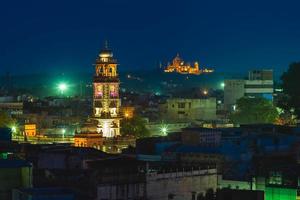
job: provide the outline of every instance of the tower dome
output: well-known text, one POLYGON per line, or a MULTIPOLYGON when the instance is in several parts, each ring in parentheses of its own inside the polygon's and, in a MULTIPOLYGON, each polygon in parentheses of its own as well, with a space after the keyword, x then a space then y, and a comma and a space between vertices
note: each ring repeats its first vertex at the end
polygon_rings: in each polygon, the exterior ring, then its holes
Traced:
POLYGON ((111 58, 113 57, 113 53, 112 50, 110 50, 108 46, 108 42, 106 41, 105 40, 104 48, 100 51, 99 56, 101 58, 111 58))

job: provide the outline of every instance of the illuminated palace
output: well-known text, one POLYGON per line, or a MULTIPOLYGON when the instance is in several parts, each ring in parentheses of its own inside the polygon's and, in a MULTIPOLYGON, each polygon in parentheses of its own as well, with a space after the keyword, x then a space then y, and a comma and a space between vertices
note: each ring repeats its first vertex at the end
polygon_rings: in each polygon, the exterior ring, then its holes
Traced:
POLYGON ((199 66, 198 62, 195 62, 193 66, 189 64, 184 62, 180 57, 178 53, 177 56, 173 59, 172 64, 169 64, 164 71, 168 73, 174 72, 182 74, 190 74, 199 75, 203 73, 211 73, 215 70, 206 68, 200 69, 199 70, 199 66))
POLYGON ((120 82, 117 72, 117 61, 113 58, 113 54, 106 42, 104 49, 100 53, 97 59, 96 59, 94 80, 93 85, 93 117, 97 122, 97 131, 104 137, 114 137, 120 135, 120 119, 121 121, 120 108, 119 86, 120 82))

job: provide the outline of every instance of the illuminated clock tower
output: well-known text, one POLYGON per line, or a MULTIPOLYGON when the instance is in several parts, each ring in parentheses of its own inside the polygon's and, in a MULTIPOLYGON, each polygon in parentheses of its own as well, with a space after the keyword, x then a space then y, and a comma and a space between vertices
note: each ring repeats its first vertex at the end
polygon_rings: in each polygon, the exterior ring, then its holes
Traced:
POLYGON ((94 119, 98 121, 97 132, 101 133, 105 137, 114 137, 120 135, 120 120, 121 118, 120 113, 120 109, 121 103, 119 95, 119 83, 120 85, 119 77, 117 71, 117 61, 113 57, 112 51, 108 47, 108 45, 106 41, 104 48, 100 53, 97 59, 96 59, 94 80, 93 83, 93 115, 94 119))

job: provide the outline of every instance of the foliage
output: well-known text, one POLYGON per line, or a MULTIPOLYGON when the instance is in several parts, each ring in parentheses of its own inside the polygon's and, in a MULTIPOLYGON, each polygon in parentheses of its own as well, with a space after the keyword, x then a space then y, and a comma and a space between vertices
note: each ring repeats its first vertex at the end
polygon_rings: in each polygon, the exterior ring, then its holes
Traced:
POLYGON ((232 113, 230 117, 231 121, 237 124, 263 124, 274 123, 275 121, 278 117, 278 112, 273 104, 269 100, 259 97, 255 98, 243 97, 237 101, 237 105, 236 110, 234 113, 232 113))
POLYGON ((281 76, 283 91, 287 96, 282 103, 281 107, 284 109, 289 110, 294 109, 296 115, 300 117, 300 87, 299 83, 300 71, 300 62, 298 62, 290 64, 288 71, 286 72, 281 76))
POLYGON ((128 119, 126 118, 121 121, 121 131, 122 135, 131 135, 139 138, 142 137, 146 137, 150 136, 150 132, 149 131, 146 127, 146 123, 144 119, 138 116, 135 116, 135 117, 128 119))
POLYGON ((14 125, 15 124, 15 120, 10 117, 6 112, 0 111, 0 127, 2 128, 6 127, 10 127, 14 125))

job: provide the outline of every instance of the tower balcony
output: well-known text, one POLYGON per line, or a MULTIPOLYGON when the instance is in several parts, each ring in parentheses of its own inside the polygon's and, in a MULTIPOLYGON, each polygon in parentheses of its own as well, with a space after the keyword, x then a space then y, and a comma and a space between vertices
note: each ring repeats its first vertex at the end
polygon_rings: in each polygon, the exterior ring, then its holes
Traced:
POLYGON ((119 77, 117 76, 104 76, 100 75, 98 76, 94 76, 94 82, 120 82, 119 77))

